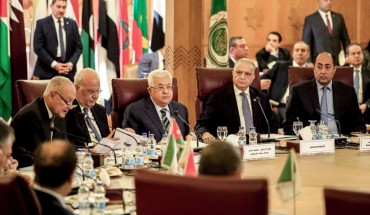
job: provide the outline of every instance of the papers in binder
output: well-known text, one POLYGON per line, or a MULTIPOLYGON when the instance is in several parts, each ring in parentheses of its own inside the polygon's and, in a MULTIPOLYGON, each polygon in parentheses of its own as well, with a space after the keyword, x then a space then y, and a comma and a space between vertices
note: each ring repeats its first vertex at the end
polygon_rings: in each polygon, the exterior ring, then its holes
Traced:
POLYGON ((136 147, 137 143, 138 142, 142 140, 142 136, 137 134, 132 133, 122 129, 123 128, 116 128, 116 131, 114 136, 115 138, 119 138, 122 143, 129 142, 127 143, 131 143, 131 146, 136 147))
POLYGON ((120 150, 124 147, 123 143, 125 143, 121 140, 114 140, 106 138, 103 138, 100 142, 100 144, 98 144, 94 147, 94 150, 99 154, 104 154, 110 151, 112 150, 109 147, 113 148, 115 150, 120 150), (106 145, 110 147, 103 146, 106 145), (103 145, 99 145, 101 144, 105 144, 103 145))

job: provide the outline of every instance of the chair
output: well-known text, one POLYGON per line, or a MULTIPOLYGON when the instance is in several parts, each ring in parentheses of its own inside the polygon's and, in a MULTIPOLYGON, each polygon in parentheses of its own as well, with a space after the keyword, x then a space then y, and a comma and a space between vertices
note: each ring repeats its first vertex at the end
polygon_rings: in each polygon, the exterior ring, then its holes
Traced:
POLYGON ((324 188, 324 195, 325 201, 326 215, 344 215, 351 214, 362 215, 369 214, 370 208, 370 193, 351 191, 342 190, 331 188, 324 188))
POLYGON ((27 104, 31 102, 37 98, 43 95, 44 92, 49 81, 50 80, 17 80, 16 83, 16 88, 18 100, 19 108, 21 108, 27 104))
POLYGON ((1 214, 7 214, 28 215, 41 215, 41 207, 39 202, 35 193, 29 186, 25 180, 18 175, 15 174, 13 175, 0 176, 0 194, 1 210, 1 214))
MULTIPOLYGON (((112 79, 112 110, 111 114, 112 122, 112 128, 120 127, 123 120, 123 115, 125 110, 128 105, 145 97, 150 95, 147 90, 148 86, 147 79, 137 78, 133 78, 129 79, 112 79)), ((173 100, 176 101, 178 100, 178 92, 177 79, 173 78, 174 91, 173 92, 173 100)))
POLYGON ((227 177, 197 177, 177 176, 143 170, 144 169, 135 171, 136 202, 137 214, 144 215, 170 215, 174 214, 178 215, 199 214, 206 215, 225 214, 242 215, 256 214, 261 215, 268 214, 268 195, 267 180, 263 179, 252 179, 244 180, 227 177))
MULTIPOLYGON (((293 66, 289 67, 289 87, 304 81, 309 80, 314 78, 313 68, 309 67, 291 67, 293 66)), ((351 67, 337 67, 336 72, 333 78, 333 80, 335 80, 340 81, 349 85, 353 86, 353 68, 351 67)))
MULTIPOLYGON (((197 96, 195 100, 195 110, 196 118, 197 120, 204 109, 203 104, 205 104, 209 96, 215 91, 223 87, 233 83, 232 80, 232 70, 234 70, 230 68, 224 69, 216 68, 212 68, 196 67, 197 90, 197 96)), ((258 68, 255 68, 255 78, 250 86, 257 88, 255 89, 261 90, 260 80, 258 68)))

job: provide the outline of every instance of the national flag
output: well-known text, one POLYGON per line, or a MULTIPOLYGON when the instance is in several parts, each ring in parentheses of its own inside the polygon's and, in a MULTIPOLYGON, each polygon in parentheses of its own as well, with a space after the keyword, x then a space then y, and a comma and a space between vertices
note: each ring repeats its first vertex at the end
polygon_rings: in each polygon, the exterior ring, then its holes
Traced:
POLYGON ((24 17, 23 13, 22 0, 10 0, 10 55, 12 75, 12 81, 11 81, 13 96, 13 100, 12 104, 13 114, 15 114, 19 109, 15 86, 15 82, 20 79, 28 79, 27 64, 28 66, 27 59, 26 48, 24 24, 24 17))
POLYGON ((127 0, 120 0, 119 2, 118 13, 119 13, 118 17, 119 21, 118 26, 119 42, 120 58, 119 63, 120 61, 120 76, 124 78, 124 66, 125 66, 130 64, 129 57, 129 26, 127 6, 127 0))
POLYGON ((149 44, 148 37, 147 18, 147 14, 146 1, 140 0, 134 0, 133 7, 133 18, 134 18, 132 26, 132 47, 134 52, 133 63, 138 63, 140 60, 143 54, 148 52, 149 44))
POLYGON ((185 143, 184 149, 180 157, 178 164, 180 168, 182 168, 184 175, 191 176, 195 176, 197 175, 196 168, 194 160, 194 153, 191 145, 191 141, 189 140, 185 143))
POLYGON ((83 2, 82 11, 82 27, 81 38, 83 50, 82 49, 83 63, 83 67, 86 68, 90 68, 95 69, 95 61, 94 40, 94 19, 93 14, 92 1, 88 0, 84 0, 83 2))
POLYGON ((8 9, 9 3, 7 0, 1 0, 0 3, 0 62, 0 115, 3 119, 7 120, 11 117, 12 113, 12 105, 11 84, 11 72, 9 38, 9 7, 8 9))
POLYGON ((298 166, 297 163, 296 154, 293 148, 289 151, 289 155, 281 174, 278 180, 277 190, 283 202, 291 199, 298 195, 298 194, 302 192, 302 186, 301 179, 298 166))
POLYGON ((153 18, 152 35, 151 40, 151 48, 152 52, 154 52, 164 47, 165 43, 165 6, 166 2, 162 0, 153 0, 153 7, 154 11, 153 18))
POLYGON ((228 34, 227 17, 227 13, 226 0, 212 0, 211 13, 209 33, 208 45, 207 67, 214 68, 223 68, 221 67, 228 68, 228 34))

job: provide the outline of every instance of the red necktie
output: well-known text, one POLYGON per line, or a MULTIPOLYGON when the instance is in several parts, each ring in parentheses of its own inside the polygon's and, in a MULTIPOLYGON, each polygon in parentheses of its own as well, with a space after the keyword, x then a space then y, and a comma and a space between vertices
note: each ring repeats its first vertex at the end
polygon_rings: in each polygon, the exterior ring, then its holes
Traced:
POLYGON ((329 33, 332 34, 332 29, 329 18, 328 19, 328 14, 326 14, 326 20, 329 33))

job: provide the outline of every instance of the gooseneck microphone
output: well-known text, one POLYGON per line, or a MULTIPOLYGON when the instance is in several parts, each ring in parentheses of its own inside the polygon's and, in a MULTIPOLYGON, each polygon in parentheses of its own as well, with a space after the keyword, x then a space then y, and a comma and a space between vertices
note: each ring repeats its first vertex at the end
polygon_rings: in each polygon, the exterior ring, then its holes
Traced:
POLYGON ((94 141, 89 140, 85 138, 72 134, 59 129, 55 127, 51 127, 50 129, 54 132, 59 132, 84 142, 85 146, 88 150, 91 154, 91 152, 89 148, 86 143, 87 142, 91 142, 96 144, 101 145, 110 149, 113 153, 115 161, 116 166, 117 164, 117 159, 116 154, 114 149, 108 145, 104 144, 94 141))
POLYGON ((268 139, 267 141, 271 140, 270 139, 270 131, 271 133, 270 128, 270 124, 266 115, 264 111, 260 102, 260 97, 257 96, 254 100, 253 98, 253 101, 257 102, 262 112, 267 124, 268 130, 268 139))
POLYGON ((328 118, 329 119, 333 120, 334 121, 335 121, 338 127, 339 138, 340 136, 341 138, 341 126, 339 120, 337 120, 334 118, 328 115, 321 112, 321 110, 317 109, 316 108, 316 112, 328 118))
MULTIPOLYGON (((172 113, 174 113, 174 115, 178 117, 182 122, 188 126, 189 130, 191 130, 189 129, 193 130, 194 133, 195 134, 195 130, 192 128, 191 127, 180 115, 178 110, 176 110, 172 113)), ((195 135, 194 135, 192 136, 195 136, 196 138, 197 144, 198 149, 199 147, 199 141, 200 137, 195 135)), ((192 135, 191 133, 190 134, 192 135)))

